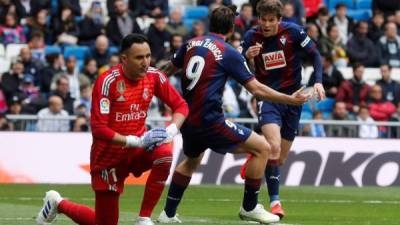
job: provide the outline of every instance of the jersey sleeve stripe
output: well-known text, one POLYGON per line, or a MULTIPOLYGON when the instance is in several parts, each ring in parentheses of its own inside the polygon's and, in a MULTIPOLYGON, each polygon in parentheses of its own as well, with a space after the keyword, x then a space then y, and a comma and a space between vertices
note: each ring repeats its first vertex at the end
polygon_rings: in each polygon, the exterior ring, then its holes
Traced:
POLYGON ((301 42, 301 47, 303 47, 304 48, 311 40, 309 36, 308 35, 302 43, 301 42))

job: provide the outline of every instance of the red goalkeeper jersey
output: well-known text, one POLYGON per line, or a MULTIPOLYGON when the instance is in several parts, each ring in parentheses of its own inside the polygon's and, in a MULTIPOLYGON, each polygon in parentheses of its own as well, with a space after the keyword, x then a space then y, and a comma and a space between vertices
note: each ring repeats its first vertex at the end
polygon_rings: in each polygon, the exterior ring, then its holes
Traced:
POLYGON ((119 163, 126 158, 128 153, 131 149, 120 146, 111 142, 116 132, 122 135, 132 135, 141 136, 146 130, 145 121, 147 116, 147 112, 153 96, 157 96, 159 98, 171 108, 173 112, 179 112, 186 116, 188 113, 188 107, 185 101, 169 82, 165 75, 160 71, 154 68, 149 68, 145 77, 137 81, 131 81, 124 75, 121 64, 111 68, 105 72, 97 79, 93 89, 92 97, 91 124, 93 140, 91 149, 90 164, 92 172, 100 171, 104 169, 109 168, 119 163))

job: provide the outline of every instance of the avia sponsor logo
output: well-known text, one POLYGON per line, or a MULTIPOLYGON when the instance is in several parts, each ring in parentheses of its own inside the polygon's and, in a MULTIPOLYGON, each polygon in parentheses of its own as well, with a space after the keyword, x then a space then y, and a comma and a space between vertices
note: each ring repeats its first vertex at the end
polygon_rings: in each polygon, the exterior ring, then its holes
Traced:
POLYGON ((120 122, 145 119, 147 117, 147 113, 144 111, 138 111, 136 112, 132 112, 126 113, 116 112, 115 117, 115 121, 120 122))
MULTIPOLYGON (((328 138, 299 138, 295 140, 293 150, 289 152, 288 158, 286 162, 281 168, 280 182, 284 185, 291 186, 309 185, 316 186, 326 185, 333 186, 400 186, 400 148, 396 145, 400 141, 388 140, 384 141, 376 140, 371 140, 328 138)), ((194 184, 224 184, 243 183, 244 181, 239 177, 240 168, 246 160, 246 156, 234 155, 231 154, 221 155, 208 150, 204 156, 201 164, 193 176, 191 182, 194 184)), ((177 162, 183 160, 184 156, 183 151, 177 151, 177 162)))
POLYGON ((285 67, 286 65, 286 61, 283 49, 278 51, 272 52, 262 54, 262 56, 266 70, 270 70, 285 67))

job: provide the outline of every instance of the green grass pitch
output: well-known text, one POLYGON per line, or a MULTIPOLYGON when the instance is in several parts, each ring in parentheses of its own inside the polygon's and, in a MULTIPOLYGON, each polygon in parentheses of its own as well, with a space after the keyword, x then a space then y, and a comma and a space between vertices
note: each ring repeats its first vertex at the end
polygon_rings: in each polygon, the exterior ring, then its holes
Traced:
MULTIPOLYGON (((281 196, 287 215, 279 224, 284 225, 294 224, 299 225, 400 225, 400 188, 384 188, 368 187, 364 188, 350 187, 341 188, 327 187, 281 187, 281 196)), ((243 189, 242 185, 224 186, 205 186, 190 186, 186 192, 178 212, 184 224, 199 225, 230 224, 249 224, 239 219, 237 214, 242 199, 243 189)), ((10 185, 0 184, 0 225, 22 225, 35 224, 34 218, 42 205, 42 199, 46 190, 53 189, 59 191, 62 195, 74 201, 92 206, 94 202, 93 194, 89 185, 10 185)), ((127 186, 125 191, 120 200, 120 224, 124 225, 133 224, 138 211, 143 191, 143 186, 127 186)), ((157 218, 165 202, 166 189, 153 214, 153 219, 157 218)), ((64 216, 59 216, 54 224, 59 225, 75 224, 64 216)), ((265 205, 267 198, 266 189, 262 189, 259 200, 265 205)))

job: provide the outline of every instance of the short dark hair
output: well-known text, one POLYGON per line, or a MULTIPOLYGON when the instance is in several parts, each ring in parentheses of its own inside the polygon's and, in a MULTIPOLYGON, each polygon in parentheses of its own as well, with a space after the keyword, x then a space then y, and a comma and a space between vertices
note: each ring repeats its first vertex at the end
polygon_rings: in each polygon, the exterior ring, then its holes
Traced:
POLYGON ((128 49, 135 43, 142 44, 140 43, 145 43, 149 44, 149 41, 147 37, 141 34, 133 33, 131 34, 129 34, 122 39, 120 46, 120 53, 122 53, 126 51, 128 49))
POLYGON ((352 70, 354 71, 358 69, 360 67, 365 67, 364 64, 363 64, 359 62, 355 62, 352 66, 352 70))
POLYGON ((274 14, 279 18, 281 18, 283 13, 283 5, 281 1, 279 0, 262 0, 257 3, 256 10, 259 17, 261 17, 268 14, 274 14))
POLYGON ((211 12, 210 19, 209 31, 212 32, 225 35, 226 34, 233 30, 235 17, 236 17, 236 11, 237 7, 233 5, 229 5, 231 6, 222 6, 215 9, 211 12))

